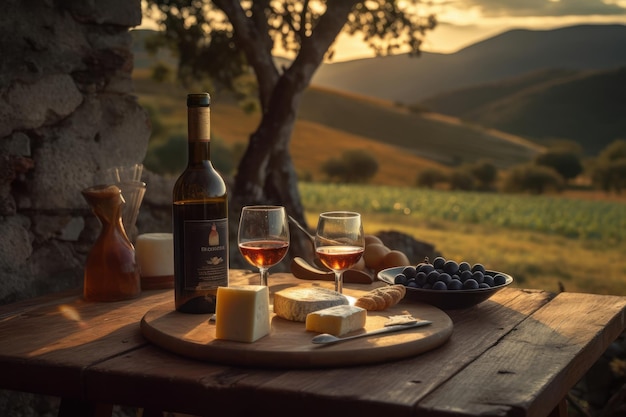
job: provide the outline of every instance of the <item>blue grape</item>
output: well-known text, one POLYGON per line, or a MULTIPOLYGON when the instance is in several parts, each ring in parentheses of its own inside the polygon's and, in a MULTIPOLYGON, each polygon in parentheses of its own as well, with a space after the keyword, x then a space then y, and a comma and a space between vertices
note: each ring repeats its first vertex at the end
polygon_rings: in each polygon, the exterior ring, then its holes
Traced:
POLYGON ((472 278, 472 272, 468 270, 467 270, 460 272, 460 278, 461 282, 464 282, 471 278, 472 278))
POLYGON ((494 277, 491 275, 488 274, 484 276, 484 280, 483 283, 487 284, 489 287, 493 287, 494 285, 494 277))
POLYGON ((436 281, 432 286, 432 289, 435 290, 447 290, 447 286, 444 282, 440 281, 436 281))
POLYGON ((433 265, 435 269, 442 269, 444 264, 445 264, 446 260, 444 257, 439 256, 434 259, 432 265, 433 265))
POLYGON ((446 261, 443 267, 444 272, 448 273, 449 275, 453 275, 458 273, 459 269, 459 265, 455 261, 451 260, 447 260, 449 261, 446 261))
POLYGON ((449 274, 444 272, 444 273, 439 274, 439 276, 437 282, 442 282, 447 285, 448 284, 449 284, 452 279, 452 278, 449 274))
POLYGON ((402 273, 403 274, 408 278, 415 278, 417 273, 417 271, 415 267, 411 266, 405 266, 407 267, 403 268, 402 273))
POLYGON ((464 261, 459 263, 459 271, 470 271, 471 269, 471 265, 467 262, 464 261))
POLYGON ((435 269, 433 265, 431 264, 425 263, 421 263, 417 265, 416 270, 419 272, 423 272, 427 274, 435 269))
POLYGON ((401 273, 399 274, 397 274, 394 279, 394 284, 399 284, 406 285, 409 280, 405 274, 401 273))
POLYGON ((440 273, 438 271, 434 270, 427 274, 427 283, 432 284, 438 280, 439 278, 440 273))
POLYGON ((494 285, 497 286, 502 285, 506 283, 506 277, 502 274, 496 274, 494 277, 494 285))
POLYGON ((426 273, 422 272, 417 272, 416 276, 415 277, 415 281, 419 286, 423 286, 427 281, 427 277, 426 273))
POLYGON ((473 272, 471 278, 475 280, 476 282, 480 284, 480 283, 484 282, 484 273, 480 271, 476 270, 478 271, 473 272))
POLYGON ((456 279, 452 279, 448 285, 447 286, 448 289, 451 290, 459 290, 463 289, 463 284, 460 280, 456 279))
POLYGON ((463 289, 478 289, 479 287, 479 286, 478 282, 473 279, 469 279, 463 283, 463 289))

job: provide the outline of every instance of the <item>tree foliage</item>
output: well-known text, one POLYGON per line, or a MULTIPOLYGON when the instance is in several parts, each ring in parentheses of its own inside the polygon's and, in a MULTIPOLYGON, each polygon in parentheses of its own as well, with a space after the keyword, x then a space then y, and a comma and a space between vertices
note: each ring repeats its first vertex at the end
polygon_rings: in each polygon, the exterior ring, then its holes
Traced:
POLYGON ((614 192, 619 194, 626 186, 626 140, 622 139, 618 139, 609 144, 600 154, 598 158, 594 161, 590 170, 592 181, 595 185, 607 193, 614 192))
POLYGON ((454 190, 471 191, 476 188, 476 180, 468 166, 464 166, 455 169, 450 172, 449 179, 450 189, 454 190))
POLYGON ((494 163, 488 160, 480 160, 475 163, 470 165, 469 170, 476 181, 478 188, 482 190, 488 190, 492 188, 497 179, 498 175, 498 170, 494 164, 494 163))
POLYGON ((423 187, 431 189, 436 188, 437 184, 442 183, 448 180, 447 174, 441 169, 433 167, 429 167, 423 169, 419 171, 416 177, 416 185, 419 187, 423 187))
POLYGON ((569 149, 559 148, 550 149, 536 157, 534 162, 538 165, 544 166, 552 168, 556 171, 567 181, 575 178, 583 172, 583 166, 580 156, 574 151, 569 149))
POLYGON ((528 192, 532 194, 541 194, 548 191, 561 191, 563 188, 563 180, 560 174, 552 168, 533 164, 524 164, 515 167, 510 170, 503 183, 503 190, 507 192, 528 192))

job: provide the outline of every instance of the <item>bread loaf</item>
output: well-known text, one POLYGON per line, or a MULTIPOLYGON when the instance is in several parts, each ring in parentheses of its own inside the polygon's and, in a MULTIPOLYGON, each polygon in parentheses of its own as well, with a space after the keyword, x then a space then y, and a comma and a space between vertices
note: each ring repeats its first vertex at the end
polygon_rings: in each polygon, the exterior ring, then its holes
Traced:
POLYGON ((377 311, 384 310, 396 304, 403 299, 406 293, 406 289, 403 285, 398 284, 379 288, 370 291, 357 299, 354 305, 370 311, 377 311))

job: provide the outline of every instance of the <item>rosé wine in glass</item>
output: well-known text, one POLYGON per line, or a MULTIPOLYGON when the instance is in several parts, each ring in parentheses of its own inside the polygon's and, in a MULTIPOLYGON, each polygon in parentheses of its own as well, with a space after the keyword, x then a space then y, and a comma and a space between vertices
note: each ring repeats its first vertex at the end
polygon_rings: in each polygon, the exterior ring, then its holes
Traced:
POLYGON ((343 271, 351 267, 358 262, 363 253, 365 244, 361 216, 359 213, 343 211, 321 213, 319 216, 315 240, 316 253, 323 264, 335 273, 335 291, 342 293, 343 287, 343 271))
POLYGON ((247 262, 259 269, 261 285, 268 285, 268 269, 280 262, 285 256, 288 250, 290 241, 286 210, 281 206, 247 206, 242 209, 238 232, 238 245, 240 252, 247 262))

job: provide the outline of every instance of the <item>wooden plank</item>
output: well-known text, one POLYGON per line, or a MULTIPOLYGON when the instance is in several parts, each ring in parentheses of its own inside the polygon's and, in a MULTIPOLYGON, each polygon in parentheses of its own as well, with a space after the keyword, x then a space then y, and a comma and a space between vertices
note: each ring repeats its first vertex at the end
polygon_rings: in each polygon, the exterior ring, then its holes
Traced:
POLYGON ((583 375, 625 328, 626 297, 605 296, 571 293, 561 293, 551 302, 531 316, 506 335, 500 341, 420 403, 418 412, 433 415, 476 416, 546 416, 555 408, 566 393, 583 375))
POLYGON ((365 417, 391 413, 395 415, 413 415, 415 406, 419 400, 478 357, 519 324, 527 316, 549 301, 550 294, 539 291, 525 291, 511 288, 501 291, 494 298, 470 309, 448 312, 455 322, 452 338, 447 343, 438 348, 413 358, 375 365, 314 370, 276 370, 226 366, 189 360, 152 347, 146 347, 106 361, 86 370, 87 397, 93 400, 106 402, 118 399, 130 405, 145 405, 166 410, 202 415, 212 407, 227 407, 230 415, 244 415, 262 407, 266 412, 280 416, 297 415, 301 416, 318 415, 331 407, 335 410, 365 417))
POLYGON ((81 296, 82 292, 80 289, 74 289, 56 293, 50 294, 0 306, 0 322, 6 320, 30 310, 38 309, 46 305, 56 305, 63 302, 70 302, 81 296))
POLYGON ((91 365, 147 343, 137 332, 137 324, 147 309, 172 298, 172 290, 148 293, 145 298, 112 303, 88 303, 79 296, 69 298, 64 296, 54 302, 48 297, 42 298, 41 306, 37 308, 36 299, 25 305, 21 304, 15 314, 5 315, 0 322, 0 360, 3 370, 0 374, 0 385, 4 388, 65 397, 78 398, 82 396, 82 370, 91 365))

